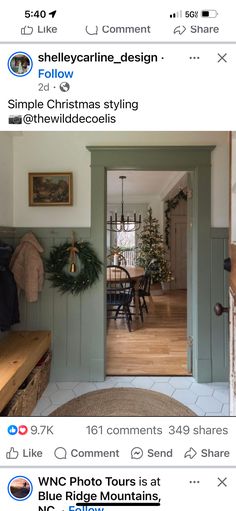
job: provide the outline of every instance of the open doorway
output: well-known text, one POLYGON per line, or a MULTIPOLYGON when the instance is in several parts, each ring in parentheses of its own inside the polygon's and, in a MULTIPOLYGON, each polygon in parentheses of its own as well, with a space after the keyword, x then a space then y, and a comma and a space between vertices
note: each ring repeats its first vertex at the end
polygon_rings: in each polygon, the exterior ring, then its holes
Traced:
MULTIPOLYGON (((123 170, 107 170, 107 256, 114 255, 114 259, 107 262, 113 264, 118 252, 122 255, 121 264, 133 276, 133 268, 140 268, 141 263, 146 271, 148 260, 155 255, 155 251, 149 256, 147 247, 150 227, 150 207, 152 214, 152 225, 157 225, 157 236, 160 236, 160 244, 170 276, 161 282, 152 275, 150 290, 145 299, 146 305, 141 313, 132 313, 131 331, 128 330, 125 316, 108 320, 106 351, 106 375, 191 375, 191 370, 187 329, 187 303, 191 306, 191 301, 187 301, 187 253, 188 249, 187 238, 188 213, 187 202, 187 189, 188 173, 177 171, 139 171, 123 170), (122 229, 119 221, 122 211, 121 189, 119 180, 120 174, 126 175, 123 199, 123 207, 125 218, 129 223, 128 229, 122 229), (118 228, 111 228, 110 220, 118 217, 118 228), (135 226, 132 220, 141 218, 141 225, 135 226), (140 255, 143 250, 145 254, 145 265, 140 255)), ((136 284, 136 293, 139 293, 141 279, 136 284)), ((130 303, 131 312, 134 304, 130 303)))
MULTIPOLYGON (((192 358, 192 374, 198 383, 217 381, 225 381, 228 377, 228 345, 226 331, 223 324, 219 325, 212 306, 219 298, 219 294, 225 298, 222 258, 227 242, 227 234, 226 229, 211 228, 211 173, 212 169, 211 157, 214 146, 208 145, 176 146, 124 146, 89 146, 88 149, 91 153, 91 241, 104 262, 106 255, 106 175, 108 169, 136 170, 140 171, 153 170, 190 172, 190 184, 189 189, 192 194, 188 203, 191 207, 190 216, 191 234, 188 241, 190 245, 188 263, 188 305, 187 310, 192 312, 188 318, 188 336, 189 358, 192 358)), ((106 364, 106 335, 107 331, 105 291, 106 281, 106 268, 103 273, 98 284, 92 294, 93 306, 93 321, 91 325, 93 333, 93 367, 98 368, 96 373, 104 377, 106 364)))

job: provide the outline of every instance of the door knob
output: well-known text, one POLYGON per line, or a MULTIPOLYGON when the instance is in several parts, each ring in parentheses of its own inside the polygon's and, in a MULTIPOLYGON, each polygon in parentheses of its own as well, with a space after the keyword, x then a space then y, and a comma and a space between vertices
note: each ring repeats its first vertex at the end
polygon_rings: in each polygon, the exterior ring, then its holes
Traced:
POLYGON ((224 313, 228 313, 229 311, 229 307, 223 307, 222 304, 218 303, 216 303, 214 307, 214 311, 217 316, 221 316, 224 313))
POLYGON ((229 257, 227 258, 225 258, 224 261, 224 270, 229 271, 227 272, 231 272, 231 258, 229 257))

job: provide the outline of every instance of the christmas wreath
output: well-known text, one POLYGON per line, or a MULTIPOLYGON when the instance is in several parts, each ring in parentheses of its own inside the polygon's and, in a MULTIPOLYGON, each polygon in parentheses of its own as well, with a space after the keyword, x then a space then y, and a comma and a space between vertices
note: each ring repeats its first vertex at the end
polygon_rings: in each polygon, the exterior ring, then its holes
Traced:
POLYGON ((90 243, 85 241, 78 242, 73 240, 72 244, 66 242, 52 248, 49 256, 46 260, 46 270, 48 274, 48 278, 51 282, 53 287, 59 288, 62 293, 70 292, 74 295, 76 295, 90 287, 91 287, 98 278, 102 268, 102 265, 90 243))

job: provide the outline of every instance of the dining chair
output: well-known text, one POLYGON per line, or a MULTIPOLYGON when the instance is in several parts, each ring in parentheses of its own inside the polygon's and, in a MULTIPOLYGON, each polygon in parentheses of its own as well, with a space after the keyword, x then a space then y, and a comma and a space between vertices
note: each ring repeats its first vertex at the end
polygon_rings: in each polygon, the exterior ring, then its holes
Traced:
POLYGON ((139 288, 138 291, 139 302, 141 309, 145 308, 145 309, 148 314, 148 309, 145 297, 146 297, 150 296, 151 276, 151 272, 147 270, 144 275, 140 282, 139 288), (142 298, 142 303, 141 301, 142 298))
POLYGON ((116 320, 116 319, 121 317, 125 318, 129 331, 131 331, 131 321, 132 319, 130 310, 130 306, 133 296, 133 288, 132 283, 129 272, 125 268, 121 266, 113 265, 108 265, 107 268, 107 318, 116 320))

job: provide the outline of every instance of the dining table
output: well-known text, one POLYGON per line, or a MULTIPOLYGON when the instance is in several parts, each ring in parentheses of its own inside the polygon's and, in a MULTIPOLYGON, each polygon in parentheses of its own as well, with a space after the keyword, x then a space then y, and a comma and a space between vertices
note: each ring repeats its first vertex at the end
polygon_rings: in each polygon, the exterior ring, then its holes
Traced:
MULTIPOLYGON (((130 276, 130 277, 134 291, 134 306, 135 316, 138 317, 140 316, 139 309, 139 300, 138 291, 141 279, 142 279, 145 273, 145 269, 143 267, 135 266, 124 266, 125 270, 127 270, 130 276)), ((117 275, 118 269, 117 267, 114 272, 107 269, 107 282, 111 283, 116 281, 119 280, 119 276, 117 279, 117 275)), ((122 277, 121 279, 120 277, 120 282, 124 282, 124 277, 122 277)))

